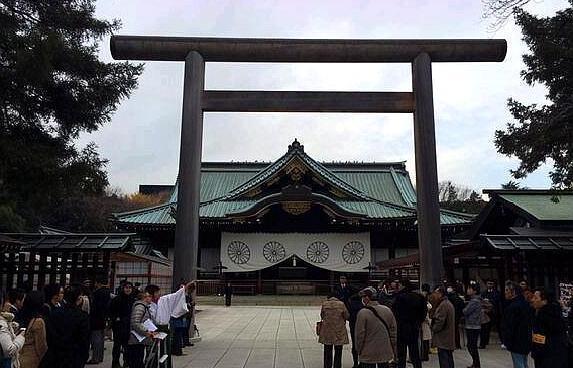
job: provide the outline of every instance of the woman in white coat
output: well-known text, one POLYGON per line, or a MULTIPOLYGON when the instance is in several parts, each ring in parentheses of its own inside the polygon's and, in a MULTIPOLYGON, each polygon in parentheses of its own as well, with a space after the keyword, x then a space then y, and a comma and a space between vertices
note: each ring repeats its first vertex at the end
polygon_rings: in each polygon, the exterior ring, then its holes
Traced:
POLYGON ((19 328, 18 324, 14 322, 14 314, 7 312, 2 312, 0 315, 0 368, 20 368, 19 359, 19 353, 23 346, 25 341, 24 333, 18 329, 18 333, 13 332, 19 328))

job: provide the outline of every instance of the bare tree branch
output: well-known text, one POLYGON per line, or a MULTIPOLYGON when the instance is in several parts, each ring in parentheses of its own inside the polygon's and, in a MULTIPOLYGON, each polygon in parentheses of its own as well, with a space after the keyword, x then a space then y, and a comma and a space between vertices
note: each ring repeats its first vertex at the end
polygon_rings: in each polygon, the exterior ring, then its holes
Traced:
POLYGON ((487 19, 491 19, 492 23, 487 27, 491 31, 498 31, 507 21, 511 17, 515 14, 516 10, 521 8, 532 0, 482 0, 483 10, 482 18, 487 19))

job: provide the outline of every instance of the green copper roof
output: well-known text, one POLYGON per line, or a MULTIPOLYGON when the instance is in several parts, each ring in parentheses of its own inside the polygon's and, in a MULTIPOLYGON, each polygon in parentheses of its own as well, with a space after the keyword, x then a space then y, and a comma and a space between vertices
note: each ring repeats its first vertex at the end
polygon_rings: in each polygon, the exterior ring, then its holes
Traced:
POLYGON ((500 197, 518 207, 532 216, 541 221, 573 221, 573 192, 561 192, 557 194, 552 194, 549 192, 541 192, 537 193, 525 191, 522 193, 500 193, 500 197))
MULTIPOLYGON (((296 141, 289 147, 288 152, 273 163, 204 163, 201 172, 201 191, 200 218, 222 219, 228 216, 246 211, 257 204, 257 199, 244 196, 250 191, 265 182, 270 181, 290 163, 297 159, 318 178, 343 193, 345 198, 330 198, 342 209, 370 219, 416 219, 416 194, 405 166, 404 162, 390 163, 319 163, 305 153, 302 145, 296 141)), ((171 225, 175 223, 173 216, 177 204, 178 182, 168 202, 164 205, 114 215, 117 222, 126 224, 171 225)), ((446 225, 464 224, 471 221, 472 216, 441 210, 441 224, 446 225)))
MULTIPOLYGON (((354 213, 364 215, 368 218, 373 219, 402 219, 415 217, 415 210, 405 210, 382 203, 373 201, 334 201, 342 208, 354 213)), ((175 225, 175 220, 172 215, 176 206, 173 204, 166 204, 164 205, 127 213, 118 214, 117 217, 121 223, 129 224, 150 225, 175 225)), ((246 210, 257 203, 253 200, 251 201, 216 201, 202 204, 200 208, 200 217, 204 219, 213 218, 223 218, 226 216, 246 210)), ((457 213, 451 211, 441 210, 441 225, 449 225, 466 224, 471 220, 471 216, 457 213)))

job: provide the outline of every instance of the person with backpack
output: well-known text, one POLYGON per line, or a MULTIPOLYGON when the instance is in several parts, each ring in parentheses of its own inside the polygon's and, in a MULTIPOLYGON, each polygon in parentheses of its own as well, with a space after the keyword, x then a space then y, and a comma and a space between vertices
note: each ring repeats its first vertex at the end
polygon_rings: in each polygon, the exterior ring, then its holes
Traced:
POLYGON ((113 334, 112 364, 112 368, 120 368, 120 358, 123 350, 123 355, 124 365, 127 360, 126 355, 127 347, 130 335, 130 323, 132 307, 135 301, 135 296, 133 293, 133 284, 128 281, 123 282, 118 295, 111 300, 109 313, 112 326, 113 334))
POLYGON ((376 300, 376 289, 369 287, 360 292, 364 307, 358 312, 355 330, 356 349, 358 353, 360 363, 362 368, 380 368, 384 365, 396 359, 397 345, 397 326, 395 318, 390 308, 379 304, 376 300))

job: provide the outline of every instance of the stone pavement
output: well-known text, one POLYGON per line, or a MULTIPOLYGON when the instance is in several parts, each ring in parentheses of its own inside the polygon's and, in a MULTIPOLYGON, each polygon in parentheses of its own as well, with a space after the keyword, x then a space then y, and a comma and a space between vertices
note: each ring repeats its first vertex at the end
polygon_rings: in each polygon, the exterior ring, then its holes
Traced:
MULTIPOLYGON (((314 329, 319 316, 320 307, 287 307, 235 306, 228 308, 216 306, 203 306, 197 317, 198 327, 201 333, 202 341, 185 349, 186 356, 174 357, 174 368, 322 368, 322 345, 318 344, 314 329)), ((499 346, 492 346, 485 350, 480 350, 482 361, 482 367, 493 368, 502 368, 511 367, 511 359, 508 352, 500 349, 499 346)), ((467 350, 457 350, 455 354, 456 367, 465 367, 471 365, 467 350)), ((349 346, 345 346, 343 354, 343 367, 352 368, 352 361, 349 346)), ((106 361, 98 367, 110 367, 111 356, 111 343, 106 344, 106 361)), ((437 356, 432 354, 430 362, 425 362, 423 367, 438 367, 437 356)))

